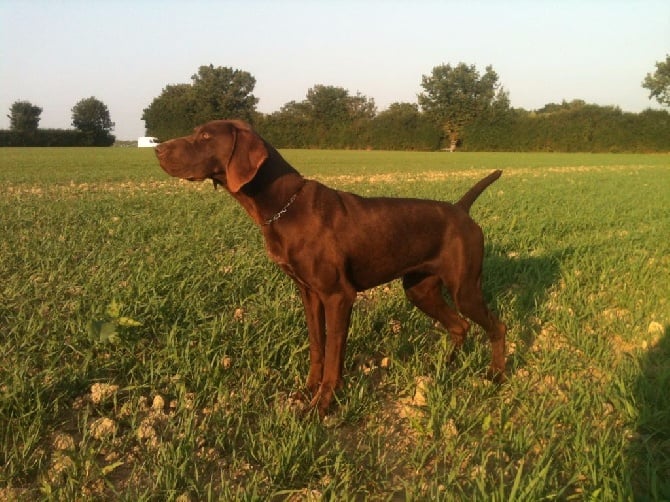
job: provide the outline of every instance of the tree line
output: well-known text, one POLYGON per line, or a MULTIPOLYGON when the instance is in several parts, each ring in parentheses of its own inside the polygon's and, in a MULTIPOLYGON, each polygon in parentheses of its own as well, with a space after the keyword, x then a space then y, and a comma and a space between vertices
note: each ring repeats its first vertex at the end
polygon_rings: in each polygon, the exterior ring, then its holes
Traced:
POLYGON ((667 111, 647 109, 639 113, 623 112, 619 107, 588 104, 581 99, 557 104, 549 104, 539 110, 530 112, 522 109, 512 109, 494 121, 476 121, 466 128, 464 135, 463 149, 471 151, 539 151, 564 152, 627 152, 642 153, 670 151, 670 115, 667 111))
MULTIPOLYGON (((256 110, 258 99, 253 95, 256 79, 247 71, 225 67, 201 66, 188 83, 168 85, 142 112, 147 135, 158 137, 161 141, 188 134, 198 125, 213 119, 234 118, 248 121, 269 141, 279 148, 332 148, 410 150, 460 149, 474 151, 534 151, 649 152, 670 150, 670 113, 648 109, 640 113, 628 113, 615 106, 601 106, 578 100, 548 104, 538 110, 530 111, 510 106, 509 95, 501 85, 497 73, 488 65, 482 74, 473 64, 437 65, 428 76, 423 74, 417 103, 395 102, 379 113, 373 98, 336 86, 318 85, 308 89, 304 100, 288 102, 274 113, 264 114, 256 110)), ((74 130, 38 130, 40 108, 24 101, 12 104, 9 131, 0 131, 0 145, 112 145, 115 137, 109 133, 114 127, 105 104, 92 97, 79 101, 72 110, 74 130)), ((655 73, 648 73, 642 84, 660 104, 670 106, 670 55, 657 63, 655 73)))
MULTIPOLYGON (((422 76, 422 91, 416 103, 396 102, 379 113, 373 99, 337 86, 317 85, 307 90, 305 100, 288 102, 274 113, 264 114, 255 111, 258 100, 253 94, 256 79, 246 71, 223 67, 201 66, 189 83, 167 86, 143 112, 147 133, 162 140, 188 134, 199 124, 219 118, 238 118, 249 121, 269 141, 279 148, 332 148, 410 150, 460 149, 474 151, 532 151, 649 152, 670 150, 670 113, 649 109, 639 113, 628 113, 615 106, 601 106, 578 100, 548 104, 538 110, 531 111, 511 107, 509 97, 491 65, 482 74, 474 65, 460 64, 435 66, 431 74, 422 76)), ((642 84, 659 103, 670 106, 670 56, 657 64, 655 73, 649 73, 642 84)))
POLYGON ((463 127, 458 139, 451 138, 424 113, 419 111, 416 104, 395 103, 371 119, 359 122, 356 126, 339 125, 337 134, 324 135, 305 118, 299 119, 279 113, 258 117, 256 128, 269 141, 280 148, 337 148, 399 150, 437 150, 488 151, 614 152, 666 152, 670 150, 670 115, 667 111, 649 109, 639 113, 623 112, 620 108, 588 104, 581 100, 546 105, 542 110, 532 111, 512 108, 494 117, 488 116, 482 117, 463 127))
POLYGON ((72 109, 72 124, 75 129, 39 129, 39 123, 43 109, 27 101, 17 101, 12 104, 8 117, 10 121, 10 130, 0 130, 0 146, 111 146, 115 140, 115 136, 111 134, 115 124, 111 120, 108 108, 103 102, 94 97, 90 97, 78 101, 72 109))

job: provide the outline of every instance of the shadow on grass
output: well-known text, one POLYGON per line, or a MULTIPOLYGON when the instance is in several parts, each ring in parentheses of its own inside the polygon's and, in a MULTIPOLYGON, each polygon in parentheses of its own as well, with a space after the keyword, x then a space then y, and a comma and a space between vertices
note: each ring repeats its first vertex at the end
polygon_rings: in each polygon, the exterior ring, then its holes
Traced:
POLYGON ((518 338, 524 345, 508 358, 509 369, 517 369, 522 363, 523 354, 533 346, 539 327, 538 322, 540 315, 539 309, 547 300, 548 292, 559 279, 561 260, 571 251, 567 250, 540 256, 510 257, 505 250, 492 246, 487 246, 485 254, 483 285, 486 300, 492 310, 498 314, 507 325, 509 329, 514 322, 518 323, 518 338))
POLYGON ((630 441, 626 451, 628 467, 631 478, 631 486, 635 500, 645 501, 670 500, 670 326, 665 326, 664 336, 640 359, 640 373, 635 382, 633 391, 638 413, 636 429, 630 441))

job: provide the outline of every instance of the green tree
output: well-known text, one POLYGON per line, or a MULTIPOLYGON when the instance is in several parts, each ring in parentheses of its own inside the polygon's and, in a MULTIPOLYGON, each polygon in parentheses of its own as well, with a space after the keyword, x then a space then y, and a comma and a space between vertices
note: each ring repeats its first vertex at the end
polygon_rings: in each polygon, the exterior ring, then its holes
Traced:
POLYGON ((432 118, 443 130, 445 135, 450 141, 450 148, 452 152, 461 138, 464 128, 482 116, 495 110, 500 113, 510 106, 507 94, 500 86, 498 82, 498 76, 491 66, 487 66, 485 72, 482 76, 474 65, 460 63, 456 66, 445 64, 434 67, 431 75, 422 77, 422 86, 425 91, 418 96, 419 104, 428 116, 432 118))
POLYGON ((348 118, 348 113, 347 100, 349 95, 347 90, 340 87, 321 85, 316 85, 307 91, 306 99, 305 103, 320 146, 325 146, 329 141, 333 141, 336 133, 336 128, 342 130, 344 125, 348 118))
POLYGON ((114 141, 114 136, 110 134, 113 129, 115 124, 111 120, 109 111, 107 107, 103 102, 92 96, 81 100, 72 108, 72 125, 87 136, 89 144, 96 146, 110 146, 114 141))
POLYGON ((225 67, 200 66, 197 73, 191 77, 191 84, 168 85, 162 91, 143 112, 142 119, 145 123, 146 133, 164 140, 190 133, 197 125, 216 119, 240 119, 253 122, 256 116, 255 108, 258 100, 252 93, 256 83, 255 78, 248 72, 225 67))
POLYGON ((587 105, 585 101, 581 99, 575 99, 569 102, 563 100, 560 104, 554 103, 549 103, 545 105, 541 108, 536 111, 540 114, 549 113, 555 113, 579 110, 583 108, 587 105))
POLYGON ((347 144, 355 148, 366 148, 371 147, 370 140, 371 126, 372 122, 376 115, 377 109, 373 98, 369 98, 358 92, 353 96, 349 96, 348 101, 349 137, 347 144))
POLYGON ((650 91, 649 99, 654 98, 661 104, 666 106, 670 106, 670 55, 666 55, 665 61, 660 61, 656 63, 656 70, 653 74, 648 73, 642 84, 642 86, 650 91))
POLYGON ((279 111, 274 112, 266 117, 259 129, 267 140, 278 147, 285 148, 307 148, 316 145, 316 138, 312 124, 309 106, 305 101, 300 102, 290 101, 281 107, 279 111))
POLYGON ((364 131, 369 122, 376 115, 376 107, 372 98, 368 98, 358 93, 354 96, 350 95, 348 90, 341 87, 322 85, 316 85, 308 90, 304 103, 316 135, 317 146, 328 147, 363 146, 359 142, 365 142, 364 131))
POLYGON ((10 129, 15 132, 28 135, 34 135, 38 128, 42 108, 34 105, 27 101, 15 101, 10 108, 10 115, 6 116, 10 119, 10 129))
POLYGON ((316 85, 307 91, 306 99, 300 102, 292 101, 282 106, 280 110, 265 117, 261 122, 259 129, 266 138, 277 146, 299 148, 309 147, 328 148, 361 148, 369 146, 371 123, 376 114, 376 107, 373 99, 358 93, 352 96, 348 90, 340 87, 324 85, 316 85))
POLYGON ((253 121, 255 109, 259 99, 252 95, 256 82, 255 78, 248 72, 225 67, 215 67, 211 64, 207 66, 201 66, 196 74, 191 77, 195 100, 196 109, 194 118, 196 125, 212 120, 228 118, 233 119, 241 119, 249 122, 253 121))
POLYGON ((194 118, 197 107, 191 84, 167 85, 158 97, 154 98, 150 106, 144 109, 142 117, 148 135, 164 140, 188 134, 197 124, 194 118))
POLYGON ((306 98, 306 103, 310 110, 312 118, 319 123, 331 127, 339 123, 363 119, 370 119, 374 117, 376 112, 376 107, 372 98, 368 98, 358 92, 354 97, 350 95, 348 90, 341 87, 322 85, 316 85, 308 90, 306 98))
POLYGON ((417 103, 404 103, 394 102, 385 110, 377 114, 373 121, 372 146, 376 148, 391 150, 433 150, 439 148, 440 136, 440 128, 436 127, 433 122, 427 119, 425 115, 420 112, 417 103))

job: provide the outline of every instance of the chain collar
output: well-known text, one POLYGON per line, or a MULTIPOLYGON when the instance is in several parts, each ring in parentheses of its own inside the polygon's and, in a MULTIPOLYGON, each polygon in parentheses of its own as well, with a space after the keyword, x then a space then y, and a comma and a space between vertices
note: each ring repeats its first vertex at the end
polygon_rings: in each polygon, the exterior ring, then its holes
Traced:
POLYGON ((291 197, 283 208, 268 219, 263 222, 263 226, 267 226, 278 220, 285 214, 296 199, 306 184, 306 180, 295 193, 291 197))

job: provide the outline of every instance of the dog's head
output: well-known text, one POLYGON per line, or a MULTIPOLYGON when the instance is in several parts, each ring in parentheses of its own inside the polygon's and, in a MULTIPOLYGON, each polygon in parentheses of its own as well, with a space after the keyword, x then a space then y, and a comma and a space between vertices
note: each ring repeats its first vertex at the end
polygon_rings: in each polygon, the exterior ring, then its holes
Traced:
POLYGON ((229 120, 216 120, 197 127, 191 135, 173 139, 157 146, 155 151, 161 167, 169 175, 193 181, 212 179, 216 183, 223 184, 230 192, 235 193, 252 180, 269 154, 263 139, 254 132, 249 125, 241 121, 229 120))

